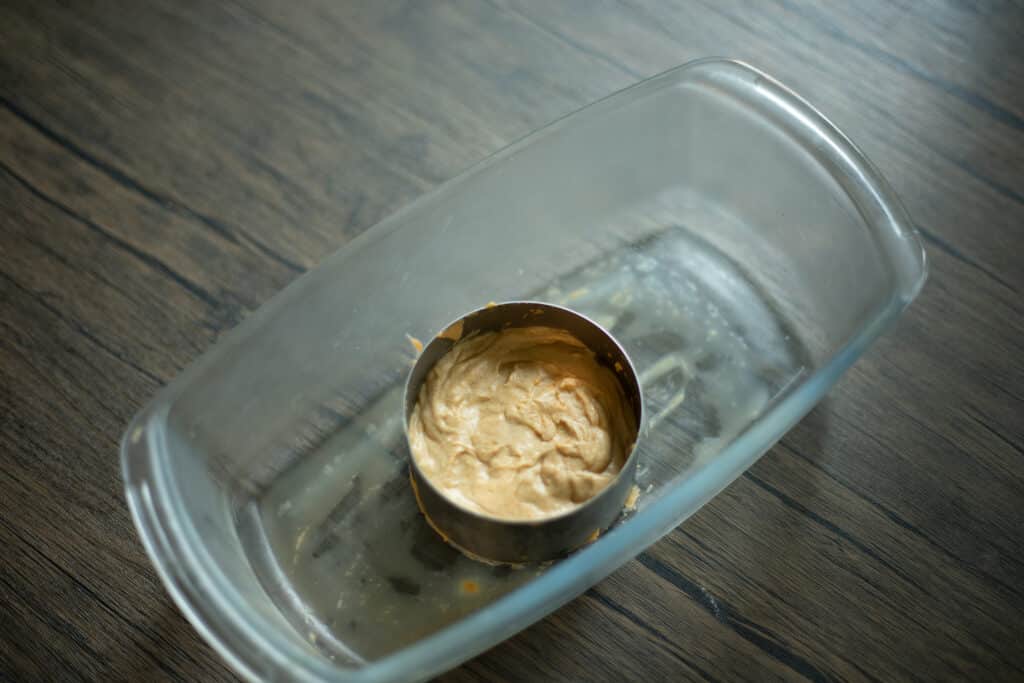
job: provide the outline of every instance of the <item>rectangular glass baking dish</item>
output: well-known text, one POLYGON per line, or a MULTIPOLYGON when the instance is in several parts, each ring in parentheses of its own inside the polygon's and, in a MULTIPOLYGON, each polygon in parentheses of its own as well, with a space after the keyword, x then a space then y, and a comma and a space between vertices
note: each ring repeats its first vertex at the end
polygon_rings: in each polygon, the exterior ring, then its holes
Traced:
POLYGON ((251 680, 344 681, 422 680, 466 660, 566 603, 672 529, 738 476, 799 420, 918 293, 926 277, 925 255, 909 218, 886 182, 846 137, 797 95, 746 64, 704 59, 651 78, 545 127, 489 158, 369 230, 276 296, 161 391, 126 429, 121 455, 128 502, 141 538, 171 595, 196 628, 236 670, 251 680), (549 566, 510 570, 473 563, 448 548, 426 528, 411 499, 401 425, 401 388, 414 355, 409 336, 427 339, 447 322, 488 301, 536 299, 568 305, 609 328, 628 351, 642 380, 646 418, 639 445, 639 504, 596 542, 549 566))

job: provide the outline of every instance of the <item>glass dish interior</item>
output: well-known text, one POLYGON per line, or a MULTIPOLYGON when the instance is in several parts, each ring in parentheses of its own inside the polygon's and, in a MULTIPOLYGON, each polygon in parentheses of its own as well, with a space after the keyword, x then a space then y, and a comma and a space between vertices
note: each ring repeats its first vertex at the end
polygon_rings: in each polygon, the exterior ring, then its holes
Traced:
POLYGON ((144 541, 172 594, 195 625, 239 671, 252 678, 379 680, 425 678, 490 646, 578 594, 686 518, 748 466, 808 410, 862 350, 912 299, 924 280, 923 252, 896 199, 859 153, 808 105, 757 71, 732 61, 703 61, 665 73, 561 120, 500 153, 376 226, 276 297, 175 381, 130 425, 122 448, 129 501, 144 541), (440 542, 419 517, 409 487, 401 418, 402 385, 415 354, 409 336, 426 341, 448 321, 491 300, 536 299, 567 305, 600 322, 620 340, 641 376, 647 418, 639 445, 638 506, 598 541, 560 562, 545 567, 495 568, 470 561, 440 542))

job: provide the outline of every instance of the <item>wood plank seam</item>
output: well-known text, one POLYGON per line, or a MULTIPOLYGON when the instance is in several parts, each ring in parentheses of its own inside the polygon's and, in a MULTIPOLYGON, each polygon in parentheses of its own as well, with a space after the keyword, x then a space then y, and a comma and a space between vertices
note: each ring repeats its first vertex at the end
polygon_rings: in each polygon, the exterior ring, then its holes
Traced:
POLYGON ((181 202, 159 193, 145 186, 114 166, 97 158, 69 139, 48 127, 6 97, 0 94, 0 103, 13 114, 48 139, 64 148, 77 158, 104 174, 119 184, 160 206, 192 219, 208 228, 226 240, 234 244, 240 244, 240 236, 245 245, 297 274, 305 273, 306 268, 288 259, 243 231, 229 227, 221 221, 195 211, 181 202))

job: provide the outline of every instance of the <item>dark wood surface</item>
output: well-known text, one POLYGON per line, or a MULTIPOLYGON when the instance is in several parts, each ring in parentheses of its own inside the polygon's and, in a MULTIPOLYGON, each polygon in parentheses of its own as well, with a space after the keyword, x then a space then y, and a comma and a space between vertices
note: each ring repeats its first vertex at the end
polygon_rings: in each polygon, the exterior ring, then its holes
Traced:
POLYGON ((394 2, 153 0, 152 2, 0 2, 0 641, 0 680, 236 680, 172 605, 136 537, 123 498, 117 457, 118 437, 135 410, 226 330, 306 269, 387 214, 520 135, 615 90, 692 58, 717 54, 741 58, 775 75, 817 105, 863 148, 901 195, 928 245, 932 277, 906 316, 775 449, 694 517, 618 572, 544 621, 441 678, 446 681, 833 679, 1024 679, 1024 304, 1024 5, 1018 2, 674 2, 394 2))

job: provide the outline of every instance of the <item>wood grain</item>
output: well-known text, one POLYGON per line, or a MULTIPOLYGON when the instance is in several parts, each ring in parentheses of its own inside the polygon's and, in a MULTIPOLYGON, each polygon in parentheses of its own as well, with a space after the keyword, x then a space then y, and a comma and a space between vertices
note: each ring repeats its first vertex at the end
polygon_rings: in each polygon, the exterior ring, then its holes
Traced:
POLYGON ((0 6, 0 493, 0 680, 236 680, 172 606, 138 542, 123 500, 116 453, 122 427, 155 390, 281 287, 396 208, 537 126, 643 78, 696 57, 722 55, 744 59, 777 76, 820 108, 860 145, 900 194, 929 246, 930 283, 906 316, 775 449, 694 517, 617 573, 545 620, 441 678, 445 680, 1024 680, 1024 542, 1024 266, 1024 6, 1014 1, 912 3, 895 0, 828 4, 791 0, 760 2, 533 2, 526 0, 351 3, 261 0, 116 2, 8 2, 0 6))

